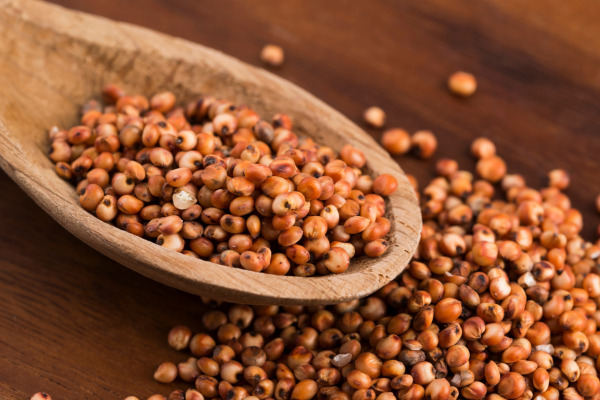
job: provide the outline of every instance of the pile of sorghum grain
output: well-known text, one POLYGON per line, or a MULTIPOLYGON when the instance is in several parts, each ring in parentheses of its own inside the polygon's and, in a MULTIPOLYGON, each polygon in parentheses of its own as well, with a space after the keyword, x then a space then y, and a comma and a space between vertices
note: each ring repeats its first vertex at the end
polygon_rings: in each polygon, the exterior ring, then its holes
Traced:
POLYGON ((206 259, 219 264, 280 275, 310 276, 344 272, 354 256, 363 254, 377 258, 387 250, 388 244, 384 239, 390 229, 390 221, 384 217, 386 206, 384 197, 393 193, 398 185, 395 177, 385 173, 373 179, 361 170, 367 161, 363 152, 346 144, 337 155, 330 147, 320 145, 308 138, 299 138, 293 133, 290 118, 284 114, 275 115, 271 123, 262 119, 251 109, 205 95, 183 107, 177 107, 175 95, 165 91, 148 99, 142 95, 129 96, 119 86, 109 85, 103 89, 104 106, 95 101, 87 102, 82 111, 81 124, 64 131, 55 127, 49 133, 51 144, 50 157, 59 176, 76 184, 81 206, 105 222, 110 222, 132 234, 152 240, 162 246, 192 257, 206 259))
MULTIPOLYGON (((506 173, 506 166, 490 140, 481 138, 474 142, 470 150, 477 159, 476 176, 460 169, 456 161, 443 158, 436 163, 437 176, 420 193, 424 223, 420 245, 411 263, 398 279, 367 298, 325 307, 224 305, 201 316, 206 333, 194 334, 185 325, 172 328, 167 341, 172 348, 191 353, 178 365, 167 361, 158 367, 153 378, 160 382, 184 381, 193 384, 194 388, 172 392, 168 400, 216 399, 229 400, 394 400, 501 399, 538 400, 600 400, 600 333, 598 329, 600 322, 600 243, 587 242, 579 236, 583 221, 580 212, 572 208, 569 198, 561 191, 569 186, 569 175, 561 169, 549 173, 549 186, 538 191, 527 186, 523 176, 506 173)), ((162 395, 154 395, 148 400, 165 400, 162 395)))

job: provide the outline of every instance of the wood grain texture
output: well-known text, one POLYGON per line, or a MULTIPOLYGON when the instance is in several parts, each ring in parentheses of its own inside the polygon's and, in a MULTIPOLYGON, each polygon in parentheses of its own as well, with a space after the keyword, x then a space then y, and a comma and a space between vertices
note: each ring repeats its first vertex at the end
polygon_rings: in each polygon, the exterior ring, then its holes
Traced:
POLYGON ((40 2, 1 0, 0 25, 8 28, 0 32, 4 39, 0 44, 0 55, 6 62, 0 64, 0 85, 5 89, 0 101, 0 166, 43 208, 74 235, 104 254, 146 276, 173 287, 211 298, 247 304, 329 304, 368 295, 398 276, 408 263, 417 246, 421 227, 421 218, 414 191, 396 162, 365 132, 333 109, 298 87, 265 71, 242 63, 217 51, 130 25, 118 23, 40 2), (111 82, 121 85, 130 93, 141 93, 149 96, 162 90, 172 90, 184 105, 204 93, 249 106, 266 119, 280 112, 288 114, 295 123, 294 130, 299 136, 307 136, 338 151, 346 142, 363 151, 367 159, 366 170, 375 175, 389 173, 398 179, 398 190, 387 198, 387 217, 391 223, 388 251, 379 258, 357 257, 345 273, 308 278, 264 274, 218 265, 207 261, 194 259, 166 249, 102 222, 81 208, 74 189, 56 175, 52 164, 46 156, 49 144, 46 131, 55 124, 64 129, 78 124, 78 109, 87 99, 98 97, 102 87, 111 82))
MULTIPOLYGON (((492 0, 484 2, 451 2, 440 0, 424 2, 377 0, 361 2, 289 0, 275 7, 273 2, 162 0, 97 1, 59 0, 62 5, 142 25, 213 47, 255 65, 262 45, 273 41, 286 49, 286 63, 277 74, 296 83, 357 122, 364 107, 377 103, 388 111, 389 125, 414 130, 428 127, 437 133, 441 146, 435 158, 446 156, 456 158, 465 170, 475 165, 468 153, 469 141, 482 134, 494 139, 511 172, 522 172, 534 188, 544 184, 546 171, 556 166, 569 169, 573 183, 567 192, 585 217, 584 236, 591 240, 600 220, 593 207, 593 198, 600 190, 598 173, 600 76, 597 71, 600 60, 600 8, 595 0, 549 1, 492 0), (455 99, 444 88, 446 76, 459 68, 476 73, 480 90, 470 99, 455 99)), ((166 359, 178 361, 185 357, 166 347, 166 334, 172 325, 185 322, 197 331, 203 307, 196 297, 156 283, 122 267, 83 244, 42 211, 5 173, 0 173, 0 313, 0 399, 24 400, 37 390, 48 390, 55 399, 120 399, 132 393, 143 399, 155 392, 167 393, 169 388, 153 382, 151 376, 156 365, 166 359)), ((403 157, 397 159, 405 170, 423 180, 432 176, 434 159, 426 162, 403 157)))

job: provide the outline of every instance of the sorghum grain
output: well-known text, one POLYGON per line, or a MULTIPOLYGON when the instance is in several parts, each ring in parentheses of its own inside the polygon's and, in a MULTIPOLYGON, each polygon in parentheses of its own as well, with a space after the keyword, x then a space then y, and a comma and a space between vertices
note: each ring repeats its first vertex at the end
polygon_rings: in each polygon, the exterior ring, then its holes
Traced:
POLYGON ((269 44, 264 46, 260 54, 260 58, 262 62, 272 67, 278 67, 282 65, 284 61, 284 52, 281 46, 273 45, 273 44, 269 44))
POLYGON ((454 73, 449 77, 448 82, 448 87, 451 92, 456 95, 464 97, 468 97, 472 95, 476 91, 477 87, 477 82, 475 78, 472 74, 463 71, 459 71, 454 73))
POLYGON ((386 121, 386 114, 380 107, 372 106, 365 110, 363 116, 365 122, 369 125, 376 128, 381 128, 385 125, 386 121))

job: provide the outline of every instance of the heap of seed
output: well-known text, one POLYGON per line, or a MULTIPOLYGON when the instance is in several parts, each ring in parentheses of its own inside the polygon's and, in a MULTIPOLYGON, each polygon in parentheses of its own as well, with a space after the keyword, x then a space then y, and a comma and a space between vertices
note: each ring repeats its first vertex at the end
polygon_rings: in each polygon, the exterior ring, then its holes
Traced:
POLYGON ((386 207, 384 198, 396 190, 398 183, 392 175, 383 174, 374 179, 361 171, 366 161, 364 153, 346 144, 338 155, 330 147, 318 145, 309 138, 300 139, 292 130, 292 123, 286 114, 274 115, 272 122, 261 120, 257 113, 245 106, 238 107, 227 101, 204 96, 184 107, 176 107, 176 97, 170 92, 157 93, 149 100, 143 96, 128 96, 116 85, 109 85, 103 90, 104 106, 92 100, 83 107, 80 125, 67 130, 52 128, 49 134, 51 142, 50 157, 59 176, 76 184, 81 206, 99 218, 131 233, 154 241, 162 246, 192 257, 206 259, 219 264, 280 275, 312 276, 344 272, 355 255, 381 256, 389 245, 384 239, 390 229, 390 221, 384 217, 386 207))
MULTIPOLYGON (((538 191, 527 186, 522 176, 506 173, 506 166, 490 140, 477 139, 471 149, 478 160, 475 174, 459 169, 456 160, 442 159, 435 164, 438 175, 420 192, 424 222, 421 241, 413 260, 399 278, 369 297, 327 307, 224 305, 202 315, 205 332, 193 334, 185 325, 173 328, 167 337, 170 347, 192 353, 178 365, 168 362, 161 364, 153 377, 161 383, 177 379, 194 384, 194 388, 172 392, 168 400, 216 399, 231 400, 308 400, 313 398, 331 400, 445 400, 450 399, 599 400, 600 325, 600 244, 581 239, 582 215, 572 207, 569 199, 561 190, 568 187, 569 176, 560 169, 549 174, 550 186, 538 191)), ((152 400, 166 399, 155 394, 152 400)))

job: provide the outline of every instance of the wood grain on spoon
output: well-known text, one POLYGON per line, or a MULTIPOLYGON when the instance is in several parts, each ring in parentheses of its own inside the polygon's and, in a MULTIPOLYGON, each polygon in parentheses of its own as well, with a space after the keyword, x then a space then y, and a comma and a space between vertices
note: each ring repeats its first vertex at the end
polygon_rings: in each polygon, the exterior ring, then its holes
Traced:
POLYGON ((119 262, 146 276, 166 284, 192 293, 239 303, 320 304, 344 301, 371 293, 398 275, 409 261, 418 243, 421 224, 420 214, 414 193, 401 169, 366 133, 339 113, 300 88, 267 72, 247 65, 217 51, 137 27, 67 10, 60 7, 34 1, 1 0, 0 18, 1 44, 0 83, 4 89, 0 102, 0 166, 43 208, 62 225, 86 243, 119 262), (79 107, 88 98, 95 96, 108 81, 120 84, 129 92, 151 94, 160 90, 171 90, 181 99, 190 100, 202 92, 231 100, 237 104, 247 104, 265 118, 279 112, 290 114, 297 132, 338 150, 347 142, 362 150, 367 158, 367 171, 374 174, 391 173, 399 179, 399 189, 387 201, 392 228, 389 236, 390 248, 385 255, 376 259, 359 258, 344 274, 310 278, 260 274, 191 259, 129 234, 97 219, 80 208, 73 187, 56 176, 47 155, 47 129, 55 124, 66 128, 77 121, 79 107))

